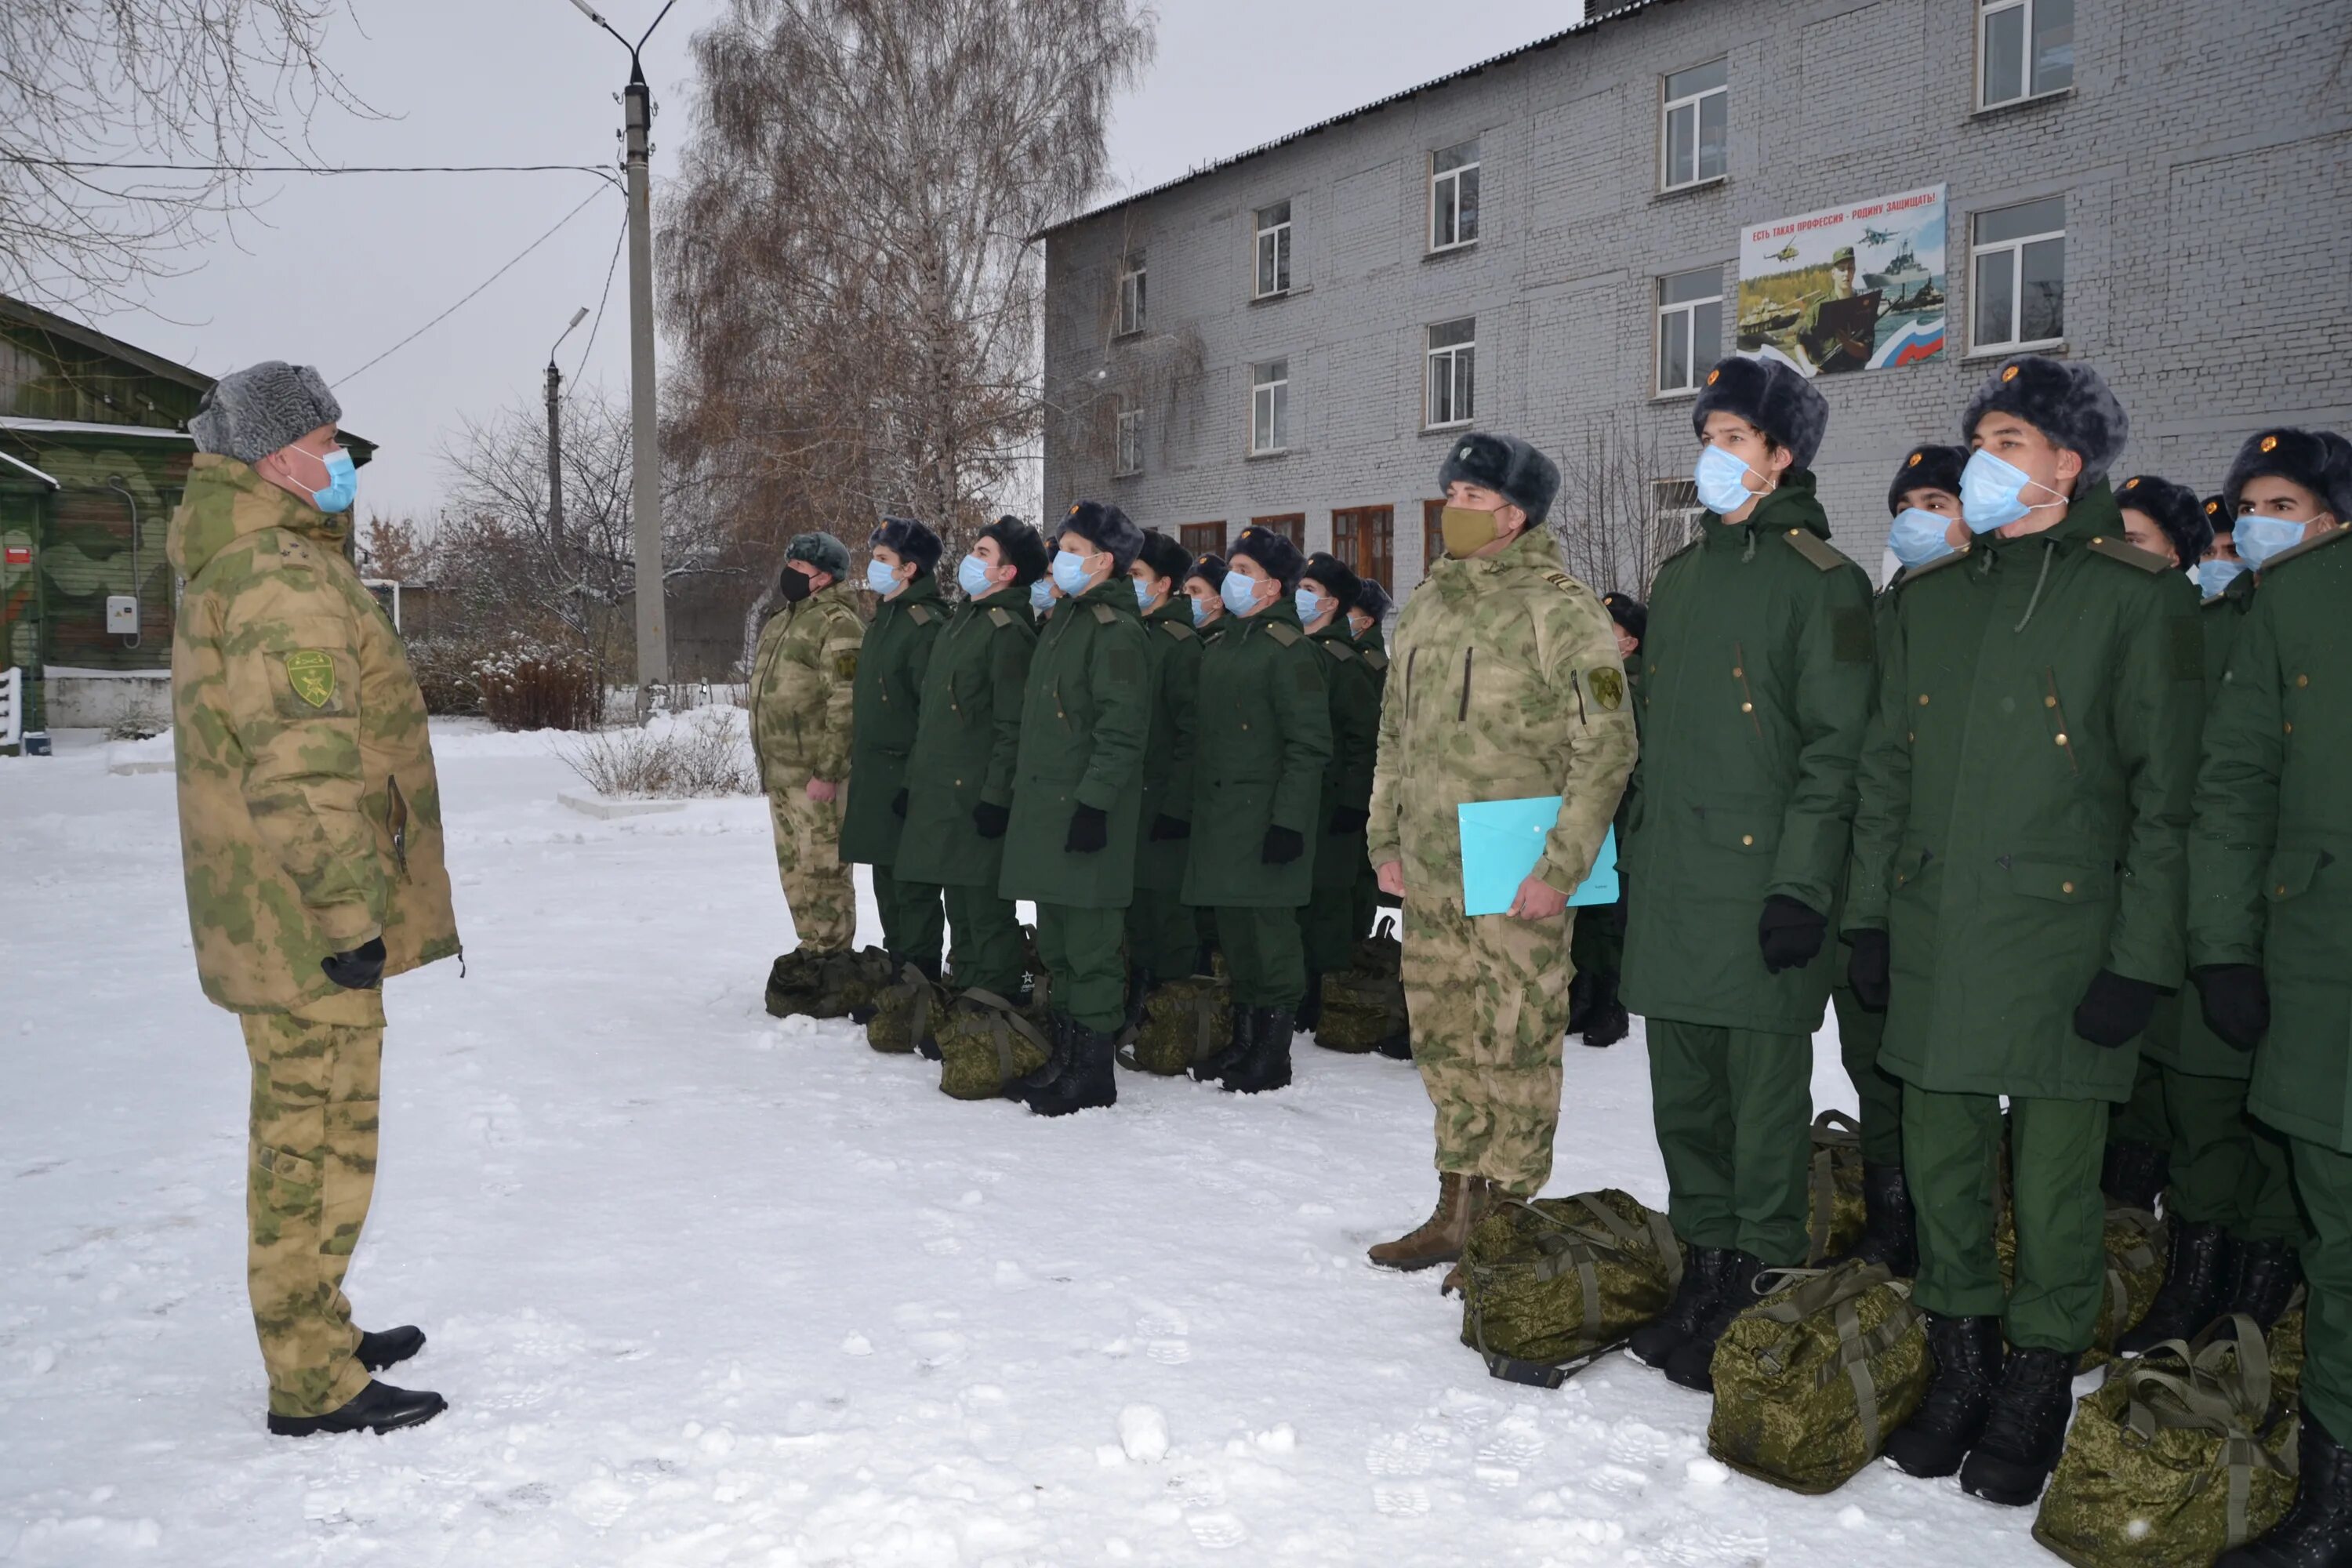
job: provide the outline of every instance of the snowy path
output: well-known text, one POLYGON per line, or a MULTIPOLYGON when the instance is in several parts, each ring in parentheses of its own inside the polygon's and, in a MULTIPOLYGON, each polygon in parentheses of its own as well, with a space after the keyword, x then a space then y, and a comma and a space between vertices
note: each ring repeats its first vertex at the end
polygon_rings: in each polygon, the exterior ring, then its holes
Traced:
MULTIPOLYGON (((245 1066, 234 1021, 201 1000, 187 951, 169 775, 109 776, 100 745, 0 764, 0 965, 8 994, 0 1167, 0 1562, 49 1564, 824 1564, 1891 1563, 1938 1568, 2045 1561, 2018 1515, 1874 1468, 1832 1497, 1808 1500, 1730 1476, 1703 1455, 1706 1402, 1618 1357, 1549 1394, 1486 1379, 1431 1277, 1383 1277, 1361 1249, 1427 1212, 1428 1106, 1409 1067, 1302 1049, 1297 1087, 1264 1101, 1123 1074, 1119 1107, 1056 1124, 940 1096, 928 1063, 873 1056, 847 1026, 767 1019, 760 984, 789 936, 759 803, 701 804, 671 816, 600 824, 553 804, 572 780, 541 738, 446 733, 443 774, 470 979, 450 963, 393 984, 377 1206, 350 1287, 369 1324, 424 1323, 433 1342, 394 1379, 444 1391, 454 1409, 429 1427, 388 1438, 269 1441, 241 1277, 245 1066)), ((1606 1053, 1573 1047, 1555 1193, 1614 1184, 1662 1202, 1639 1037, 1606 1053)), ((1822 1103, 1851 1103, 1826 1035, 1816 1072, 1822 1103)))

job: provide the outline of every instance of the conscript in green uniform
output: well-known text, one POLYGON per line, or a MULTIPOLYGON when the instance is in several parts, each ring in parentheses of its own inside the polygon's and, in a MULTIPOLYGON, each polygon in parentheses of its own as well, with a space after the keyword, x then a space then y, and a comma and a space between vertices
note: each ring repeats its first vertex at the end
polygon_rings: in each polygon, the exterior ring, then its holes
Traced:
POLYGON ((1181 898, 1192 827, 1197 701, 1203 645, 1193 626, 1192 601, 1179 590, 1192 563, 1181 545, 1162 532, 1145 531, 1139 553, 1129 568, 1137 604, 1145 622, 1151 717, 1141 771, 1143 794, 1139 814, 1134 898, 1127 912, 1130 1024, 1138 1020, 1149 987, 1192 974, 1200 949, 1196 915, 1181 898))
MULTIPOLYGON (((1209 552, 1194 559, 1183 581, 1182 589, 1190 604, 1191 620, 1201 638, 1203 653, 1236 623, 1226 612, 1222 597, 1222 584, 1230 568, 1222 555, 1209 552)), ((1218 947, 1214 908, 1196 907, 1194 910, 1200 950, 1194 964, 1196 973, 1212 973, 1218 947)))
MULTIPOLYGON (((1384 700, 1390 661, 1386 651, 1384 626, 1393 605, 1386 589, 1374 579, 1361 578, 1356 604, 1349 609, 1348 617, 1355 645, 1372 678, 1376 697, 1384 700)), ((1367 854, 1357 882, 1355 923, 1363 930, 1371 930, 1380 906, 1395 907, 1400 901, 1381 894, 1367 854)), ((1400 1036, 1395 1048, 1409 1052, 1409 1038, 1400 1036)))
POLYGON ((868 865, 892 971, 910 962, 934 980, 940 978, 943 927, 940 887, 903 879, 894 872, 908 804, 908 768, 916 736, 925 671, 944 621, 934 572, 942 544, 925 523, 887 518, 870 536, 866 586, 880 599, 857 662, 853 698, 852 762, 842 828, 841 853, 845 861, 868 865))
POLYGON ((1310 644, 1328 658, 1324 669, 1332 750, 1325 770, 1314 858, 1313 892, 1300 921, 1307 980, 1297 1020, 1298 1028, 1311 1033, 1319 1025, 1322 975, 1343 971, 1352 960, 1356 942, 1370 931, 1370 914, 1360 903, 1360 884, 1369 867, 1364 834, 1378 745, 1381 686, 1377 676, 1358 648, 1348 616, 1363 585, 1354 571, 1330 554, 1318 552, 1307 559, 1294 597, 1310 644))

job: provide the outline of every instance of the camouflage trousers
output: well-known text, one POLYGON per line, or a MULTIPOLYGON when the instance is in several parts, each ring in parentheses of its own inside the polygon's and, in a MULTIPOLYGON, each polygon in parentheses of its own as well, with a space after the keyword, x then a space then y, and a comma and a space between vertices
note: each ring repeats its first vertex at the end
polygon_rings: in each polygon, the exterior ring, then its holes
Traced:
POLYGON ((800 944, 812 952, 847 951, 855 937, 856 906, 851 871, 839 858, 840 802, 813 802, 805 794, 808 774, 789 770, 777 775, 769 794, 779 874, 800 944))
POLYGON ((356 1396, 370 1378, 354 1356, 360 1335, 341 1287, 370 1207, 376 1164, 380 1068, 383 1020, 380 991, 343 993, 295 1013, 240 1015, 252 1070, 247 1181, 248 1289, 274 1414, 309 1417, 331 1412, 356 1396))
POLYGON ((1436 1164, 1441 1172, 1486 1177, 1513 1195, 1533 1196, 1549 1178, 1561 1097, 1563 1050, 1572 969, 1570 949, 1575 910, 1543 921, 1498 916, 1465 917, 1458 903, 1408 898, 1404 911, 1402 967, 1416 1067, 1435 1109, 1436 1164))

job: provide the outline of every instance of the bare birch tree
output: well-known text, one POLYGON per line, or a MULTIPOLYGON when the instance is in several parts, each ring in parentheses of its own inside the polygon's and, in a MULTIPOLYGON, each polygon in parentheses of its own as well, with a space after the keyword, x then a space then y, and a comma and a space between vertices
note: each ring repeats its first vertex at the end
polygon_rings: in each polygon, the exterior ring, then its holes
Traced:
POLYGON ((1571 446, 1561 454, 1561 490, 1551 524, 1561 537, 1570 572, 1599 595, 1624 589, 1645 600, 1659 566, 1696 536, 1699 508, 1692 481, 1676 474, 1683 465, 1679 452, 1672 456, 1650 422, 1611 415, 1585 426, 1580 446, 1571 446))

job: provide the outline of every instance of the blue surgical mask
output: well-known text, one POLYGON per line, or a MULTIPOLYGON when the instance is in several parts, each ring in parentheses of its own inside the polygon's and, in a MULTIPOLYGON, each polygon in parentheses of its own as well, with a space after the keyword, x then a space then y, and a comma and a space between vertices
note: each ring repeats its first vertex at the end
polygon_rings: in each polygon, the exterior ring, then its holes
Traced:
POLYGON ((1139 578, 1131 578, 1139 610, 1148 613, 1152 606, 1151 602, 1154 595, 1154 589, 1143 580, 1139 578))
POLYGON ((869 560, 866 572, 866 585, 877 595, 888 595, 901 585, 895 568, 875 560, 869 560))
POLYGON ((322 465, 330 480, 327 488, 312 492, 311 500, 321 513, 331 515, 349 510, 355 502, 357 489, 355 463, 348 452, 341 447, 334 448, 322 457, 300 447, 289 447, 322 465))
POLYGON ((2242 561, 2215 559, 2200 563, 2194 571, 2202 596, 2209 600, 2221 595, 2230 585, 2248 569, 2242 561))
POLYGON ((2245 565, 2258 572, 2272 559, 2304 542, 2305 526, 2302 521, 2250 513, 2236 518, 2233 538, 2236 551, 2245 565))
POLYGON ((1955 552, 1946 537, 1950 519, 1919 508, 1910 508, 1898 514, 1890 529, 1888 545, 1906 569, 1914 569, 1955 552))
POLYGON ((1321 597, 1302 586, 1295 592, 1294 598, 1295 605, 1302 624, 1313 622, 1321 613, 1321 597))
POLYGON ((1960 494, 1964 519, 1972 531, 1980 535, 2019 521, 2033 511, 2063 503, 2064 496, 2053 502, 2027 504, 2021 498, 2029 486, 2056 496, 2057 492, 2032 481, 2023 471, 1985 449, 1975 450, 1962 471, 1960 494))
POLYGON ((1723 447, 1709 446, 1703 450, 1695 467, 1695 480, 1698 498, 1707 509, 1722 516, 1737 510, 1755 498, 1758 492, 1749 490, 1742 477, 1753 471, 1748 465, 1723 447))
POLYGON ((957 578, 959 586, 968 596, 976 598, 989 592, 993 585, 989 577, 990 566, 974 554, 967 554, 959 563, 957 578))
POLYGON ((1045 578, 1038 578, 1030 584, 1029 598, 1033 610, 1041 614, 1050 610, 1053 602, 1052 584, 1045 578))
POLYGON ((1196 628, 1205 626, 1209 619, 1209 609, 1205 601, 1198 598, 1188 598, 1192 623, 1196 628))
POLYGON ((1238 616, 1246 616, 1255 607, 1255 592, 1259 580, 1249 576, 1237 570, 1230 571, 1221 587, 1221 597, 1229 611, 1238 616))
POLYGON ((1052 563, 1052 574, 1055 584, 1066 595, 1076 596, 1086 591, 1088 574, 1086 566, 1087 557, 1064 550, 1057 552, 1052 563))

